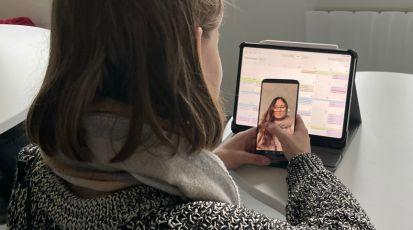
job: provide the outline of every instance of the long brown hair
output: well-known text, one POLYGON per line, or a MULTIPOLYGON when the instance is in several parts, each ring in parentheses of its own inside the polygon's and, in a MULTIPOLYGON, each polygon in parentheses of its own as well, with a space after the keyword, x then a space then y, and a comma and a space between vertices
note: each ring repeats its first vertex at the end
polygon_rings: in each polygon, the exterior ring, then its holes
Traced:
POLYGON ((203 77, 196 48, 194 31, 197 25, 204 29, 204 35, 217 27, 223 12, 223 0, 54 0, 52 10, 51 43, 50 58, 45 78, 41 88, 30 109, 27 120, 28 134, 32 142, 38 144, 45 153, 50 155, 59 150, 69 157, 83 161, 90 160, 81 125, 82 118, 96 101, 102 98, 109 98, 131 106, 131 111, 129 131, 124 146, 112 161, 118 161, 128 158, 143 141, 142 132, 144 123, 149 125, 161 144, 177 148, 178 143, 174 143, 163 131, 160 120, 166 120, 173 130, 189 142, 192 152, 204 148, 211 148, 220 142, 223 129, 223 114, 219 103, 211 96, 203 77))

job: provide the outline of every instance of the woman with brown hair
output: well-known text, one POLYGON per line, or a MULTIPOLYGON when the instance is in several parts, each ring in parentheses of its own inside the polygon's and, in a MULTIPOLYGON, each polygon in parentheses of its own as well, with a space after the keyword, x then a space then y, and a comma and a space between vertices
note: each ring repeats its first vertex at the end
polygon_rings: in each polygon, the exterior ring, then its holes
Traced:
POLYGON ((268 159, 251 153, 255 137, 255 129, 242 132, 219 146, 223 129, 223 116, 218 101, 222 74, 218 48, 219 29, 223 15, 224 0, 53 0, 50 61, 42 87, 30 109, 27 121, 27 129, 32 144, 19 153, 17 178, 10 203, 8 224, 10 228, 47 229, 216 229, 248 228, 299 229, 312 227, 327 228, 373 228, 367 216, 348 190, 330 173, 324 169, 320 160, 310 152, 308 135, 302 122, 297 121, 297 132, 293 135, 286 134, 274 127, 268 130, 278 134, 290 161, 289 175, 290 197, 287 209, 287 222, 272 219, 241 207, 237 186, 227 171, 245 164, 268 165, 268 159), (321 192, 319 184, 325 187, 321 192))
POLYGON ((281 144, 276 136, 272 135, 267 129, 267 126, 271 123, 273 123, 288 133, 292 135, 294 132, 293 122, 292 118, 288 115, 289 107, 287 101, 282 97, 275 97, 271 102, 267 110, 264 114, 258 126, 257 141, 257 150, 267 150, 281 152, 282 148, 281 144))

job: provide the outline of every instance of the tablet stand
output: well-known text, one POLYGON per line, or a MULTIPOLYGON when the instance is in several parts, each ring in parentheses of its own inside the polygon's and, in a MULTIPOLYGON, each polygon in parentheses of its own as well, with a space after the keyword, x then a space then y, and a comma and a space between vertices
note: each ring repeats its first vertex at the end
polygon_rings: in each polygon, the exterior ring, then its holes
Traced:
POLYGON ((344 148, 340 149, 327 148, 318 146, 312 146, 312 151, 321 158, 323 162, 325 167, 329 170, 334 172, 341 161, 343 155, 349 146, 362 122, 361 117, 356 87, 355 81, 352 90, 350 106, 348 127, 346 144, 344 148))
MULTIPOLYGON (((342 157, 355 135, 362 121, 360 111, 356 87, 355 76, 354 77, 354 83, 351 94, 350 105, 349 118, 347 130, 347 138, 345 147, 341 149, 336 149, 317 146, 312 146, 312 151, 319 156, 322 160, 325 167, 329 170, 334 172, 337 167, 341 161, 342 157)), ((295 42, 272 40, 264 40, 259 43, 264 44, 294 47, 309 48, 313 48, 331 50, 335 50, 339 49, 338 45, 329 44, 307 43, 295 42)))

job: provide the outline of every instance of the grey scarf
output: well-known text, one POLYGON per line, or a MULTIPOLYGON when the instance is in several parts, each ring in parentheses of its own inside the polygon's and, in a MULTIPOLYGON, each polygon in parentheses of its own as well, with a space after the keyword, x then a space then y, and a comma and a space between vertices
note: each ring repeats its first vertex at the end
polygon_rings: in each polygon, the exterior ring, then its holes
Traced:
MULTIPOLYGON (((172 150, 165 146, 153 146, 145 151, 145 147, 138 148, 132 156, 121 162, 113 163, 109 162, 119 151, 125 140, 129 125, 129 120, 106 113, 95 113, 87 116, 83 122, 86 133, 86 142, 92 153, 93 163, 76 162, 59 153, 52 157, 42 154, 43 158, 56 174, 73 185, 93 190, 109 192, 139 184, 145 184, 188 200, 195 200, 216 201, 240 205, 238 189, 223 162, 212 152, 203 150, 198 153, 189 153, 183 140, 175 155, 171 157, 172 150)), ((149 127, 144 127, 144 134, 150 135, 149 127)))

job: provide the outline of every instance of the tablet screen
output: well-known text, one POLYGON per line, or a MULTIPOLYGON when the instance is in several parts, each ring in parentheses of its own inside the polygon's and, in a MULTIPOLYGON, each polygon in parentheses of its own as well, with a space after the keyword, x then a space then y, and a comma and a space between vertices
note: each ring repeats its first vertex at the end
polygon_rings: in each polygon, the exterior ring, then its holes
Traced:
POLYGON ((352 57, 349 53, 342 54, 340 53, 328 53, 305 51, 249 47, 243 47, 239 77, 238 100, 236 110, 235 122, 237 125, 252 126, 256 126, 257 122, 260 97, 261 83, 263 79, 293 79, 299 81, 300 87, 297 113, 301 115, 307 127, 310 134, 320 136, 335 138, 342 138, 345 118, 345 114, 350 76, 352 57))

